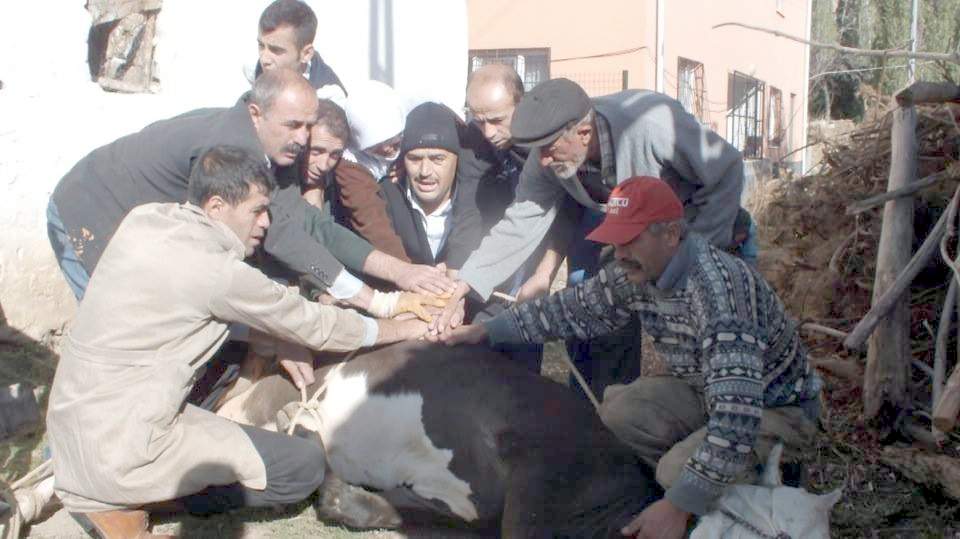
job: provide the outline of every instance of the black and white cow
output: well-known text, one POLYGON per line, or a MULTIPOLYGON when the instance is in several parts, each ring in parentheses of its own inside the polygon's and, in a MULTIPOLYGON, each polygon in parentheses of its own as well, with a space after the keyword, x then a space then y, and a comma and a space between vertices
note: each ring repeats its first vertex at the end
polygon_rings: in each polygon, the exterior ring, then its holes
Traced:
MULTIPOLYGON (((332 472, 347 482, 373 489, 406 519, 421 520, 425 513, 434 518, 506 537, 621 537, 619 530, 634 515, 662 495, 650 469, 606 429, 588 403, 574 396, 567 388, 510 363, 506 358, 484 347, 449 347, 424 343, 402 343, 358 355, 350 361, 317 370, 317 382, 307 393, 322 387, 317 410, 323 421, 309 426, 321 436, 332 472)), ((238 421, 273 429, 291 415, 300 394, 286 379, 274 374, 255 383, 239 397, 228 401, 217 413, 238 421)))

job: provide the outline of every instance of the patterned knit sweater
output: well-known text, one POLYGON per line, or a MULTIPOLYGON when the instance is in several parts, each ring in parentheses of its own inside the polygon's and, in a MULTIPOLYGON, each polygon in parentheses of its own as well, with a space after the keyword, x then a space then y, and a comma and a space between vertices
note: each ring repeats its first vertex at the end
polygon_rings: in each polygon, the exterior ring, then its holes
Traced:
POLYGON ((685 239, 656 283, 633 285, 615 263, 601 270, 597 276, 577 286, 531 302, 516 305, 486 323, 491 342, 541 342, 554 338, 574 336, 585 339, 609 333, 626 324, 635 312, 674 376, 681 377, 704 395, 708 410, 707 436, 665 496, 680 508, 695 514, 704 514, 732 480, 746 469, 764 408, 801 404, 816 398, 822 383, 807 363, 806 352, 798 337, 796 322, 789 318, 776 294, 758 273, 741 260, 709 245, 705 239, 691 232, 685 239))

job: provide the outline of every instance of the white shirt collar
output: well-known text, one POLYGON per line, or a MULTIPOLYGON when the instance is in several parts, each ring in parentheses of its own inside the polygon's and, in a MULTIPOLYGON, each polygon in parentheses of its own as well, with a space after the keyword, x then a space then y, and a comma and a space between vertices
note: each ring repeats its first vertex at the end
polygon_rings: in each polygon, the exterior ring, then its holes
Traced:
POLYGON ((427 214, 420 204, 418 200, 409 187, 406 190, 406 195, 412 206, 419 216, 424 227, 432 255, 436 257, 445 242, 450 228, 449 224, 452 213, 452 196, 431 213, 427 214))

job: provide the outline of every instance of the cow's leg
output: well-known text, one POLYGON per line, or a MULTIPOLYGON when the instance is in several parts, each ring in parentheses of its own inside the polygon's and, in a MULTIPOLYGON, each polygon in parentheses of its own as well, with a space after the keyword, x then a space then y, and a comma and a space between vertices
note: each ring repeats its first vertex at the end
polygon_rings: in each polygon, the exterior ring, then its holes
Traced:
POLYGON ((503 539, 517 539, 550 538, 555 535, 549 525, 556 520, 554 516, 547 514, 547 509, 550 505, 549 500, 548 472, 543 463, 526 458, 512 464, 506 481, 504 507, 501 523, 501 534, 503 539))
MULTIPOLYGON (((378 494, 347 483, 335 475, 327 465, 324 481, 318 488, 315 506, 319 520, 333 522, 357 529, 386 528, 396 528, 402 524, 402 519, 391 503, 378 494)), ((309 440, 322 447, 323 443, 319 433, 321 426, 310 414, 302 414, 294 428, 293 435, 309 440)), ((299 406, 299 402, 291 402, 277 412, 276 423, 279 432, 286 432, 299 406)))
POLYGON ((398 512, 390 502, 378 494, 347 483, 334 475, 328 467, 325 480, 319 488, 315 507, 319 519, 328 522, 335 522, 356 529, 387 528, 398 528, 403 522, 398 512))

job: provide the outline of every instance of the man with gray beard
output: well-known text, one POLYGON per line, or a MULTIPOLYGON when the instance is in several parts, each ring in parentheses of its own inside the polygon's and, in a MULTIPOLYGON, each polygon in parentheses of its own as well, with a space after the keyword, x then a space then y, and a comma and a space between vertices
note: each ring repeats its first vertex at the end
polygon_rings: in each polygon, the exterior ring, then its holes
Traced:
MULTIPOLYGON (((602 220, 611 189, 632 176, 652 176, 665 180, 681 200, 688 226, 718 248, 735 248, 735 230, 744 178, 743 160, 740 152, 685 111, 680 103, 666 95, 646 90, 630 90, 591 99, 578 84, 563 78, 543 82, 521 98, 513 114, 511 125, 513 145, 531 149, 521 173, 514 203, 461 269, 459 287, 442 315, 431 324, 432 333, 442 333, 460 324, 457 304, 471 289, 484 300, 521 265, 538 246, 554 221, 562 195, 568 194, 583 208, 567 254, 569 285, 575 285, 598 271, 600 245, 584 239, 602 220)), ((572 345, 571 354, 597 395, 610 383, 627 383, 639 373, 639 331, 631 325, 605 342, 579 342, 572 345)))

